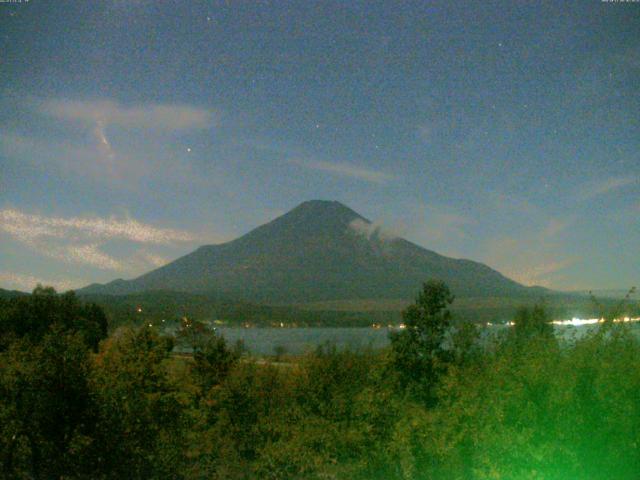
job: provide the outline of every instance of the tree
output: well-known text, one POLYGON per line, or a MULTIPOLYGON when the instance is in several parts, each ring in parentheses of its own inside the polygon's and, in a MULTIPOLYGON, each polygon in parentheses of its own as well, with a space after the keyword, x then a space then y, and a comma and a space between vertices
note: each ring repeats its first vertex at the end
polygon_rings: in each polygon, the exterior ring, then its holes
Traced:
POLYGON ((457 325, 453 333, 452 338, 453 355, 457 365, 463 365, 473 361, 481 357, 482 351, 482 347, 479 343, 480 336, 480 332, 477 325, 469 320, 457 325))
MULTIPOLYGON (((625 316, 629 316, 633 309, 633 298, 637 290, 635 286, 632 286, 627 292, 624 297, 615 303, 607 302, 607 304, 596 298, 592 291, 589 292, 591 302, 598 313, 598 317, 605 320, 608 325, 614 320, 625 316)), ((636 310, 637 310, 640 305, 636 305, 636 310)))
POLYGON ((65 332, 78 332, 83 336, 85 343, 96 352, 99 341, 107 336, 107 319, 102 309, 94 304, 85 304, 79 301, 73 291, 62 294, 57 294, 54 288, 39 285, 34 289, 32 294, 14 298, 7 301, 0 316, 0 350, 6 348, 14 339, 23 338, 37 344, 49 331, 55 325, 65 332))
POLYGON ((526 307, 521 307, 516 313, 514 320, 513 334, 517 342, 527 341, 533 338, 550 339, 554 338, 554 332, 553 325, 543 305, 536 305, 530 309, 526 307))
POLYGON ((451 359, 451 353, 444 345, 445 337, 450 327, 451 314, 448 308, 455 298, 443 281, 431 280, 425 283, 415 303, 402 312, 405 329, 390 334, 391 345, 393 354, 393 363, 399 372, 402 385, 415 393, 430 405, 435 402, 434 389, 439 377, 451 359))
POLYGON ((94 424, 92 403, 88 383, 90 365, 87 347, 79 333, 65 333, 60 325, 56 325, 36 345, 24 338, 13 342, 8 350, 0 354, 0 462, 5 478, 60 478, 64 475, 80 474, 84 467, 84 446, 92 433, 94 424))
POLYGON ((133 479, 164 478, 178 479, 183 477, 186 443, 184 438, 187 422, 185 411, 187 401, 171 380, 168 371, 173 343, 172 338, 160 336, 149 327, 131 328, 123 327, 112 334, 108 340, 102 343, 99 354, 95 356, 90 384, 97 409, 98 420, 95 439, 94 468, 107 478, 129 478, 133 479))
POLYGON ((103 311, 95 305, 82 304, 72 291, 59 296, 53 288, 38 285, 32 294, 10 299, 0 305, 0 462, 6 478, 59 478, 64 474, 80 474, 86 466, 83 459, 86 445, 90 438, 94 424, 94 412, 88 381, 90 372, 89 349, 97 350, 99 342, 107 335, 107 320, 103 311))
POLYGON ((209 326, 202 322, 183 319, 181 327, 176 333, 176 338, 178 342, 189 349, 193 355, 193 363, 191 369, 203 395, 212 387, 221 383, 227 376, 242 354, 243 344, 238 344, 233 348, 229 348, 225 339, 209 326))

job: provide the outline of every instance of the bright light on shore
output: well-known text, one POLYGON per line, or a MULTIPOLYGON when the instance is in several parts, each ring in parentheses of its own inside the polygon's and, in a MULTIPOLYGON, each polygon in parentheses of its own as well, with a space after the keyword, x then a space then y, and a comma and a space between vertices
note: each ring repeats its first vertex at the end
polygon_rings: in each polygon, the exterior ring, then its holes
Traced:
POLYGON ((596 318, 588 319, 581 319, 575 317, 569 320, 555 320, 550 323, 557 325, 567 325, 578 326, 594 324, 601 322, 601 319, 596 318))
MULTIPOLYGON (((551 322, 552 324, 557 325, 567 325, 578 326, 594 324, 600 323, 604 323, 604 318, 600 318, 582 319, 573 317, 571 320, 556 320, 551 322)), ((612 321, 616 323, 625 322, 635 322, 640 321, 640 317, 634 318, 626 317, 615 319, 612 321)))
MULTIPOLYGON (((591 325, 605 322, 605 318, 599 318, 583 319, 575 317, 568 320, 554 320, 549 323, 560 326, 578 326, 591 325)), ((614 319, 613 322, 615 323, 619 323, 640 322, 640 317, 621 317, 623 318, 614 319)), ((515 321, 508 321, 503 325, 511 327, 515 326, 515 321)), ((492 322, 486 322, 486 326, 490 327, 494 325, 492 322)), ((402 324, 399 328, 403 328, 402 324)))

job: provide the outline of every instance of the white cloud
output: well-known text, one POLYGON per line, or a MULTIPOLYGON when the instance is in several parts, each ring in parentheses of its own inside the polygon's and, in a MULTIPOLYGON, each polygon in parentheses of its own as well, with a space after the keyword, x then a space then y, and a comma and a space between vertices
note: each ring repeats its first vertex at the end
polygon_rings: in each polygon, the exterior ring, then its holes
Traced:
POLYGON ((5 289, 12 289, 30 292, 39 284, 46 286, 52 286, 59 291, 65 291, 81 287, 82 285, 86 284, 86 281, 69 279, 59 279, 55 280, 37 277, 30 275, 4 271, 0 271, 0 282, 5 289))
POLYGON ((288 162, 307 168, 322 171, 336 175, 345 177, 349 177, 373 183, 382 184, 397 179, 397 176, 387 173, 362 167, 341 163, 337 163, 318 160, 309 160, 297 158, 292 158, 288 162))
POLYGON ((73 245, 65 246, 61 253, 57 258, 73 263, 84 264, 105 270, 123 270, 126 268, 125 264, 108 255, 100 250, 98 244, 87 244, 83 245, 73 245))
POLYGON ((157 268, 165 265, 170 262, 167 258, 154 254, 145 250, 142 250, 138 252, 137 256, 145 266, 151 266, 157 268))
POLYGON ((195 242, 198 237, 186 231, 155 227, 130 218, 121 219, 112 216, 107 218, 95 217, 72 217, 66 218, 27 214, 15 209, 0 210, 0 231, 4 232, 43 256, 64 262, 89 266, 104 270, 129 271, 159 266, 167 263, 167 259, 142 249, 130 259, 118 259, 104 252, 101 247, 108 241, 117 240, 147 245, 157 245, 168 246, 195 242))
POLYGON ((209 128, 214 122, 214 117, 212 112, 206 109, 184 105, 166 104, 150 104, 138 106, 123 106, 110 100, 85 101, 64 99, 51 99, 43 102, 40 107, 40 111, 59 119, 70 121, 78 121, 95 126, 101 124, 103 129, 109 125, 116 125, 129 128, 154 129, 172 131, 209 128))
POLYGON ((127 264, 116 259, 101 251, 98 244, 61 244, 60 242, 42 239, 29 239, 24 242, 25 245, 36 251, 43 256, 64 262, 94 267, 103 270, 110 270, 121 271, 126 269, 127 264))
POLYGON ((91 177, 100 183, 107 182, 117 189, 136 189, 140 187, 140 180, 144 179, 146 186, 153 181, 169 182, 181 185, 186 184, 209 185, 216 182, 212 178, 194 173, 192 164, 184 153, 186 149, 177 136, 181 133, 205 129, 217 124, 218 115, 213 110, 187 105, 161 104, 155 103, 135 106, 124 106, 110 100, 90 100, 48 99, 35 97, 9 98, 0 98, 0 106, 18 111, 22 115, 28 112, 40 115, 50 127, 36 134, 27 129, 28 122, 19 127, 0 126, 0 152, 18 164, 30 163, 50 175, 70 177, 91 177))
POLYGON ((0 229, 19 239, 26 240, 41 237, 52 237, 73 240, 87 239, 88 238, 105 240, 114 239, 124 239, 139 243, 162 244, 172 244, 178 242, 193 242, 198 238, 186 231, 155 227, 130 218, 120 219, 113 216, 107 218, 95 217, 82 218, 78 217, 72 217, 66 218, 27 214, 14 209, 0 210, 0 229))
POLYGON ((94 129, 94 134, 99 142, 98 147, 101 153, 111 159, 115 156, 112 146, 107 138, 105 129, 105 125, 103 120, 98 120, 94 129))
POLYGON ((126 270, 127 264, 119 261, 103 252, 99 248, 100 244, 88 244, 66 243, 58 238, 38 235, 34 237, 23 236, 18 238, 22 243, 43 256, 64 262, 90 266, 103 270, 126 270))
POLYGON ((203 175, 195 170, 193 166, 175 146, 165 144, 159 139, 156 143, 150 144, 145 140, 128 147, 117 148, 100 126, 96 126, 89 132, 95 141, 93 145, 85 143, 59 139, 48 139, 22 135, 18 133, 0 131, 0 155, 6 156, 12 162, 17 165, 29 166, 38 170, 40 175, 52 175, 57 178, 72 179, 85 183, 87 178, 101 184, 106 183, 115 191, 127 190, 136 192, 143 188, 155 187, 159 183, 164 185, 168 182, 175 188, 190 185, 196 188, 209 188, 214 185, 219 186, 222 182, 218 177, 203 175))
POLYGON ((371 223, 359 218, 357 218, 350 222, 349 226, 355 233, 364 237, 370 241, 372 237, 376 237, 382 241, 391 241, 399 237, 398 235, 385 226, 383 226, 381 222, 375 222, 371 223))
POLYGON ((150 162, 144 158, 116 155, 110 143, 101 129, 97 126, 92 130, 97 142, 95 147, 64 141, 44 140, 12 133, 0 132, 0 152, 17 162, 25 164, 29 163, 36 168, 49 173, 54 172, 67 178, 78 175, 85 177, 90 177, 103 181, 112 181, 114 186, 120 188, 125 184, 134 183, 138 185, 137 179, 143 176, 151 167, 150 162))
POLYGON ((151 171, 162 171, 168 179, 186 175, 192 181, 187 162, 178 162, 170 152, 171 148, 159 149, 143 141, 147 133, 131 136, 130 129, 150 130, 157 143, 162 145, 167 132, 180 132, 205 129, 217 123, 214 114, 211 110, 186 105, 154 104, 135 106, 124 106, 110 100, 87 101, 63 99, 32 99, 29 103, 39 113, 57 120, 77 123, 94 137, 94 145, 71 143, 66 139, 62 141, 48 140, 0 132, 5 144, 3 150, 13 157, 34 159, 49 170, 52 163, 63 166, 71 173, 89 174, 99 179, 115 180, 119 186, 129 182, 131 178, 146 175, 151 171), (129 139, 138 139, 138 145, 127 153, 127 143, 118 142, 117 131, 113 132, 112 127, 126 128, 129 139), (115 133, 116 142, 111 141, 115 133))

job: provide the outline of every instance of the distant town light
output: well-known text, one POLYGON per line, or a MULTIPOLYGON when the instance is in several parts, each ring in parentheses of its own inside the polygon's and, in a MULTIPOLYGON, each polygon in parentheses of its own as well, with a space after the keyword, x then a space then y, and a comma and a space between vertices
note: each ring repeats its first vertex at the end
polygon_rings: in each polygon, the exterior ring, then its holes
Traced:
MULTIPOLYGON (((575 317, 569 320, 555 320, 550 323, 557 325, 566 325, 577 326, 590 325, 600 323, 604 323, 605 319, 603 318, 599 318, 583 319, 575 317)), ((625 322, 623 323, 632 322, 636 322, 640 321, 640 317, 633 318, 629 317, 625 317, 621 318, 613 319, 613 322, 616 323, 625 322)))
POLYGON ((556 320, 551 322, 552 324, 557 325, 567 325, 578 326, 594 324, 598 323, 602 320, 597 318, 587 319, 581 319, 575 317, 569 320, 556 320))

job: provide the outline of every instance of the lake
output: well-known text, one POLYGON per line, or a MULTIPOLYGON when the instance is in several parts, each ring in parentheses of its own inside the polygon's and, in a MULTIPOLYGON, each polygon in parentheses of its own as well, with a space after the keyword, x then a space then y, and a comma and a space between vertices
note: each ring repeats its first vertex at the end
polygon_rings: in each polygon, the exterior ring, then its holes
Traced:
MULTIPOLYGON (((233 345, 237 340, 242 340, 250 353, 257 355, 273 355, 278 347, 283 347, 285 353, 294 354, 300 354, 327 343, 334 344, 339 348, 382 348, 389 344, 388 334, 390 329, 386 328, 302 328, 243 328, 221 327, 216 330, 223 335, 229 344, 233 345)), ((556 333, 560 338, 569 339, 574 336, 578 337, 594 329, 598 325, 583 325, 579 326, 567 325, 554 325, 556 333)), ((496 333, 508 327, 500 325, 495 325, 482 330, 487 334, 496 333)), ((631 327, 636 334, 640 335, 640 325, 634 323, 631 327)))
POLYGON ((242 340, 250 353, 260 355, 273 355, 277 347, 284 347, 285 353, 298 354, 314 349, 318 346, 328 343, 334 344, 339 348, 380 348, 388 345, 388 328, 377 329, 369 328, 344 328, 340 327, 330 328, 241 328, 223 327, 217 329, 232 346, 236 341, 242 340))

